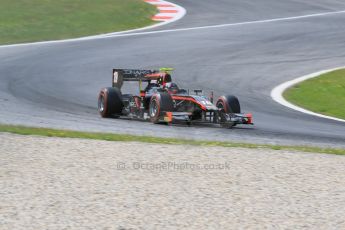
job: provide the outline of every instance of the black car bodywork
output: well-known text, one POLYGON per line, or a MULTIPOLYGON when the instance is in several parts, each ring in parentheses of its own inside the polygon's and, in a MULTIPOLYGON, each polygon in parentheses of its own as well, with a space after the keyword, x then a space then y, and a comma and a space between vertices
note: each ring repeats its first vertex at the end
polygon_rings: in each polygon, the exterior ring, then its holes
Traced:
POLYGON ((99 93, 98 102, 98 110, 102 117, 126 117, 135 119, 150 120, 154 123, 161 123, 184 122, 188 124, 199 122, 219 124, 224 127, 230 128, 238 124, 253 124, 252 115, 241 113, 240 104, 236 96, 230 95, 220 96, 214 104, 213 101, 213 92, 208 97, 203 95, 201 90, 195 90, 191 93, 187 90, 181 89, 171 80, 171 69, 165 68, 159 70, 113 69, 112 87, 103 88, 99 93), (139 95, 127 94, 123 94, 121 90, 123 83, 127 81, 135 81, 139 83, 139 95))

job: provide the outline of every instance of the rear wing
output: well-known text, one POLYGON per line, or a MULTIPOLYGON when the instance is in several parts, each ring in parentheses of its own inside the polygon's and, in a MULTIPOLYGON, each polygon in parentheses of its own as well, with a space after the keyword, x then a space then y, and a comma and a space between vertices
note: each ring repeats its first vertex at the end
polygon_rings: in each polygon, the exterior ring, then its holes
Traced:
POLYGON ((145 78, 145 76, 150 74, 159 73, 159 70, 145 70, 127 69, 113 69, 112 82, 112 87, 116 87, 120 89, 122 86, 124 81, 148 81, 151 79, 145 78))

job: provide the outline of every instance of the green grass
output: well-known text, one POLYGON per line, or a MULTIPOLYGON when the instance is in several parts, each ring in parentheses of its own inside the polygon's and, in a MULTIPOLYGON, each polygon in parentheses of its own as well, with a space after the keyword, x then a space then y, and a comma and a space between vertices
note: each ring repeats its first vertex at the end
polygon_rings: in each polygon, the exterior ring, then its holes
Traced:
POLYGON ((85 132, 40 128, 27 127, 23 126, 3 125, 0 124, 0 132, 13 133, 23 135, 33 135, 53 137, 70 138, 76 138, 89 139, 111 141, 141 142, 146 143, 154 143, 174 145, 183 145, 206 146, 234 147, 259 149, 260 148, 278 150, 290 150, 314 153, 321 153, 341 155, 345 155, 345 149, 321 148, 316 147, 300 146, 291 146, 269 145, 250 144, 244 143, 225 142, 213 141, 202 141, 181 139, 169 138, 164 138, 145 136, 126 135, 120 134, 99 133, 85 132))
POLYGON ((287 90, 283 95, 287 100, 297 105, 305 108, 312 111, 326 115, 340 118, 345 119, 345 70, 343 69, 325 74, 315 78, 310 79, 294 86, 287 90))
POLYGON ((140 0, 0 0, 0 44, 18 43, 71 38, 98 34, 137 28, 153 24, 151 17, 157 12, 155 7, 140 0))

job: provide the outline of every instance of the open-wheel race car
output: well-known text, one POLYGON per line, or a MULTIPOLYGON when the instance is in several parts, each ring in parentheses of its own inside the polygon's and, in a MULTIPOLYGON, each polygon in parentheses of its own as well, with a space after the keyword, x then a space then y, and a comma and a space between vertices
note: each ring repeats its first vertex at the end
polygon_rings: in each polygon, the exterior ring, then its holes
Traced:
POLYGON ((203 95, 202 90, 195 90, 191 93, 187 90, 179 88, 176 84, 172 82, 171 74, 172 68, 162 68, 158 70, 113 69, 112 83, 112 87, 102 88, 98 98, 98 108, 99 112, 102 117, 124 117, 143 120, 149 120, 154 123, 161 123, 184 122, 189 124, 201 122, 206 123, 219 124, 223 127, 230 128, 238 124, 253 124, 252 114, 242 114, 238 98, 232 95, 226 95, 218 98, 215 105, 213 101, 213 91, 208 97, 203 95), (134 81, 139 83, 139 95, 127 94, 121 92, 122 84, 127 81, 134 81))

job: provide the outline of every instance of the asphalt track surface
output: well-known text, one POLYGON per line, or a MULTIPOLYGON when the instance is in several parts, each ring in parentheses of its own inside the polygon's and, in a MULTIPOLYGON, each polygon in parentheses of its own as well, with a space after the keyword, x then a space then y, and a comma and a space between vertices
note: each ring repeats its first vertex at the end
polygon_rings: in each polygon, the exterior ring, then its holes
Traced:
POLYGON ((182 20, 153 30, 170 30, 158 33, 147 33, 89 40, 49 44, 6 47, 0 47, 0 123, 16 124, 77 130, 188 138, 193 139, 220 140, 275 144, 292 144, 337 147, 345 148, 345 127, 343 123, 307 115, 282 106, 271 99, 270 93, 273 88, 281 83, 309 73, 345 65, 345 13, 327 14, 322 13, 345 11, 345 3, 339 0, 260 0, 256 1, 244 0, 221 0, 217 1, 195 0, 171 1, 186 8, 188 13, 182 20), (167 66, 176 68, 174 75, 176 83, 185 88, 202 88, 208 90, 214 89, 218 94, 235 94, 240 98, 243 112, 253 112, 255 126, 242 126, 229 130, 215 127, 203 126, 188 127, 183 125, 164 126, 143 122, 114 119, 101 119, 97 112, 97 96, 100 88, 111 84, 111 71, 112 67, 123 68, 153 68, 167 66), (316 16, 283 20, 241 24, 243 22, 299 16, 321 14, 316 16), (175 31, 171 30, 232 23, 241 23, 236 25, 175 31))

